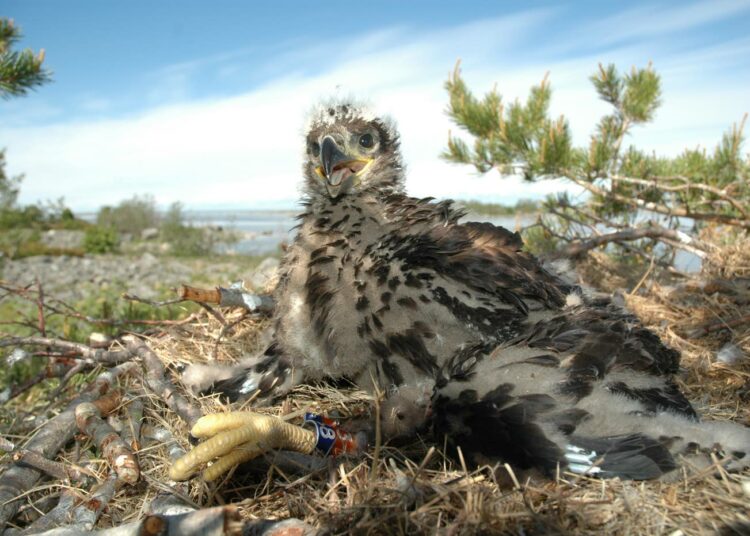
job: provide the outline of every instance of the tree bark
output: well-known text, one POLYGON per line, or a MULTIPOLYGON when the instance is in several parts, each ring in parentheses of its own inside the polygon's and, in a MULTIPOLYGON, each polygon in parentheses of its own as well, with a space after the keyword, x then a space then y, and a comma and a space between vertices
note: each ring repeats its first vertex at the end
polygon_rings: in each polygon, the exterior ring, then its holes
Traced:
POLYGON ((705 257, 707 253, 702 243, 686 234, 675 230, 658 227, 645 227, 628 229, 600 235, 584 240, 578 240, 571 243, 562 249, 554 253, 553 257, 577 258, 591 250, 603 245, 614 242, 624 242, 637 240, 645 238, 666 239, 674 247, 688 251, 701 258, 705 257))
POLYGON ((177 390, 175 386, 165 379, 165 369, 160 359, 143 341, 132 336, 127 336, 126 340, 127 348, 141 358, 147 370, 147 374, 143 383, 173 411, 188 424, 191 428, 202 415, 199 409, 181 394, 177 390))
MULTIPOLYGON (((75 409, 80 403, 93 401, 107 392, 117 376, 130 372, 134 367, 134 363, 126 363, 101 374, 85 392, 71 402, 63 412, 48 421, 24 447, 28 450, 35 451, 46 458, 51 459, 72 439, 77 429, 75 425, 75 409)), ((29 489, 33 487, 42 474, 39 470, 14 464, 7 468, 0 478, 0 531, 4 529, 8 521, 14 517, 21 503, 19 496, 29 489)))

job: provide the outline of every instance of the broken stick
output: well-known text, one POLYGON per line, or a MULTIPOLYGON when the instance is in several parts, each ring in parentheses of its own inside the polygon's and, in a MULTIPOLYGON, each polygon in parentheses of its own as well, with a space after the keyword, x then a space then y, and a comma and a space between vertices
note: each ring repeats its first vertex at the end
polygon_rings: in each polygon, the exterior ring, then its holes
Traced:
MULTIPOLYGON (((34 451, 49 459, 54 458, 57 452, 71 440, 77 429, 75 425, 75 409, 80 403, 93 401, 105 394, 118 376, 128 373, 135 368, 135 363, 124 363, 101 374, 86 391, 70 403, 64 411, 44 424, 30 441, 23 447, 29 450, 34 451)), ((43 472, 36 469, 15 464, 7 468, 0 478, 0 530, 4 530, 6 523, 14 517, 21 503, 21 498, 28 489, 32 488, 43 472)))
POLYGON ((182 285, 179 290, 179 295, 181 299, 202 303, 207 303, 230 307, 240 307, 254 313, 271 313, 274 309, 275 303, 272 297, 268 295, 260 295, 251 293, 246 290, 242 282, 238 282, 232 284, 229 288, 217 287, 213 289, 203 289, 182 285))
POLYGON ((158 356, 141 340, 133 336, 126 336, 125 340, 128 348, 141 358, 147 370, 144 385, 168 406, 173 411, 191 427, 202 416, 199 408, 191 404, 189 400, 179 393, 174 385, 165 378, 165 368, 158 356))
POLYGON ((75 420, 80 431, 90 437, 101 451, 120 481, 130 484, 134 484, 138 481, 140 474, 140 467, 130 448, 110 425, 102 419, 102 412, 92 403, 85 402, 78 405, 75 410, 75 420))

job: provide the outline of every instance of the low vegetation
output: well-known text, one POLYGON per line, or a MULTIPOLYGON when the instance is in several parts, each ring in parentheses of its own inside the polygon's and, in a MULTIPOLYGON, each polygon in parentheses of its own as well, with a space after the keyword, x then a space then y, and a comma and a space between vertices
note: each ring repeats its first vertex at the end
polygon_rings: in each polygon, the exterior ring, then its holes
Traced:
POLYGON ((485 216, 496 216, 501 217, 505 216, 510 217, 518 215, 529 216, 538 214, 541 209, 542 203, 538 201, 527 199, 520 199, 513 205, 507 205, 496 203, 487 203, 475 200, 463 201, 456 202, 470 213, 485 216))

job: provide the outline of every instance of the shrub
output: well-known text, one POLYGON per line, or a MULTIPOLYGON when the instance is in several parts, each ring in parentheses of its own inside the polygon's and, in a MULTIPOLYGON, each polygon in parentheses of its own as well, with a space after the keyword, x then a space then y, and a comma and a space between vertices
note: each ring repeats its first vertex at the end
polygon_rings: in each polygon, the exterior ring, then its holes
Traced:
POLYGON ((182 206, 178 201, 172 204, 163 218, 160 230, 164 240, 171 244, 171 253, 176 256, 198 256, 207 255, 211 253, 215 244, 211 233, 206 229, 194 227, 185 223, 182 206))
POLYGON ((6 258, 16 258, 19 250, 23 245, 33 243, 40 243, 41 236, 39 230, 29 229, 24 229, 10 228, 3 231, 0 235, 0 250, 6 258))
POLYGON ((35 228, 43 228, 45 221, 45 215, 43 210, 37 205, 27 205, 27 206, 16 208, 7 208, 0 210, 0 229, 35 228))
POLYGON ((90 226, 85 232, 83 244, 86 252, 96 254, 110 253, 117 250, 119 243, 119 237, 117 231, 111 227, 97 226, 90 226))
POLYGON ((146 195, 144 196, 135 196, 132 198, 121 202, 115 207, 106 206, 101 208, 97 216, 97 223, 100 227, 111 228, 120 233, 127 233, 137 236, 145 229, 159 226, 159 218, 154 199, 152 196, 146 195))

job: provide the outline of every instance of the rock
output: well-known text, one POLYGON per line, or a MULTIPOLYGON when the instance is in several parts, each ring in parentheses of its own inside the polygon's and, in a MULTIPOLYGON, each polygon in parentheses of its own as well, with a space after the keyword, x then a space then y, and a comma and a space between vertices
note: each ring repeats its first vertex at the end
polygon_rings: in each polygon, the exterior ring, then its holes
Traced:
POLYGON ((158 262, 156 256, 148 252, 145 252, 140 258, 140 262, 147 267, 150 267, 154 265, 158 262))
MULTIPOLYGON (((246 274, 235 262, 215 262, 211 259, 199 258, 169 258, 142 251, 132 255, 89 255, 85 257, 66 257, 38 256, 19 259, 6 259, 2 268, 2 278, 16 286, 33 285, 37 277, 42 284, 47 298, 57 298, 75 307, 82 300, 90 300, 105 295, 111 297, 121 292, 129 292, 145 299, 156 299, 163 296, 164 290, 184 284, 193 284, 200 286, 226 285, 231 281, 244 278, 251 289, 249 276, 255 276, 255 283, 262 290, 276 272, 279 261, 274 258, 265 259, 255 271, 246 274)), ((157 246, 153 241, 149 246, 157 246)))
POLYGON ((141 240, 153 240, 159 237, 159 228, 151 228, 146 228, 141 231, 141 240))
POLYGON ((83 231, 65 230, 48 230, 41 235, 41 242, 49 247, 64 249, 76 249, 82 247, 85 233, 83 231))

